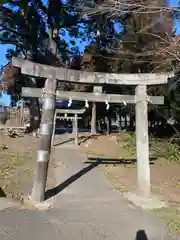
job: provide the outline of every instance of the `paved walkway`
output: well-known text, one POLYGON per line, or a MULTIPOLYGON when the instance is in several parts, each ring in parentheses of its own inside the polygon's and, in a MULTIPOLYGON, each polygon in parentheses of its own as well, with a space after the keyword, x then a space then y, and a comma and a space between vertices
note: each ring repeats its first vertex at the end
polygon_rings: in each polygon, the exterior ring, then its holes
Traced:
POLYGON ((85 164, 86 156, 78 152, 74 149, 56 147, 56 151, 57 161, 63 162, 55 173, 57 181, 61 184, 54 189, 48 192, 48 195, 56 194, 54 201, 54 208, 48 211, 39 212, 35 211, 13 209, 9 209, 0 213, 0 240, 12 239, 25 240, 57 240, 128 240, 132 239, 145 240, 166 240, 171 239, 168 235, 168 231, 166 227, 153 217, 150 213, 144 212, 139 209, 129 207, 127 202, 112 186, 106 179, 103 173, 98 170, 95 165, 85 164))

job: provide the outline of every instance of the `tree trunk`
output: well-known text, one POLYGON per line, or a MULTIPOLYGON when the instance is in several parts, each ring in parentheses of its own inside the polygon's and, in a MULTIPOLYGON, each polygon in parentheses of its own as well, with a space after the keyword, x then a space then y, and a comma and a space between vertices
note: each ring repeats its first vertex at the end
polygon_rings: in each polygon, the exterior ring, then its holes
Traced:
POLYGON ((40 124, 41 116, 40 111, 39 102, 37 98, 36 98, 32 100, 30 106, 30 114, 31 118, 30 125, 31 132, 37 132, 38 129, 40 124))
MULTIPOLYGON (((30 106, 30 118, 31 118, 30 122, 30 126, 29 131, 32 132, 36 131, 39 127, 41 114, 40 113, 40 108, 39 99, 37 98, 31 98, 30 101, 31 101, 30 106)), ((27 55, 27 59, 33 61, 37 60, 36 59, 36 55, 32 49, 27 55)), ((35 88, 39 87, 37 85, 37 78, 33 77, 31 77, 30 80, 30 86, 35 88)))

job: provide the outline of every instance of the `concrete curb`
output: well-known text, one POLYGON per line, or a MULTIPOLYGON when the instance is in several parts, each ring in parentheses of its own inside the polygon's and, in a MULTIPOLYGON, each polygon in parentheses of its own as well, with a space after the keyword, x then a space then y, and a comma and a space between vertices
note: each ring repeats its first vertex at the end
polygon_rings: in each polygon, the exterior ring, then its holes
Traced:
POLYGON ((152 196, 149 198, 142 197, 137 195, 136 193, 132 193, 128 192, 129 193, 124 193, 123 196, 128 200, 134 204, 134 205, 139 207, 145 210, 158 209, 159 209, 163 208, 168 207, 168 203, 162 200, 158 197, 156 196, 152 196))

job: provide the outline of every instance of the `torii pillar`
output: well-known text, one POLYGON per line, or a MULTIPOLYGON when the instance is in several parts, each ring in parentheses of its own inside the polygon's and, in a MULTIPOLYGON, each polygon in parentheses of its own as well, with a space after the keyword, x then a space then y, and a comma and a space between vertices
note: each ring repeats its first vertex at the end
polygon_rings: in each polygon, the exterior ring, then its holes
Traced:
MULTIPOLYGON (((96 134, 97 133, 96 124, 96 119, 97 121, 96 114, 96 102, 93 102, 92 105, 92 111, 91 126, 91 132, 92 134, 96 134)), ((102 92, 102 86, 94 86, 93 92, 97 94, 101 94, 102 92)))

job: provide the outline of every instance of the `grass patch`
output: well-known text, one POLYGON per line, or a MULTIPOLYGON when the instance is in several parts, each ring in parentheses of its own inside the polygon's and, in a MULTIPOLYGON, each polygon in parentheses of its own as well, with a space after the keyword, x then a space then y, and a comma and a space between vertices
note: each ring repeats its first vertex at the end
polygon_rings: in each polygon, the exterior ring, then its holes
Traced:
MULTIPOLYGON (((150 156, 156 158, 160 160, 172 162, 180 163, 180 147, 178 144, 174 144, 169 142, 168 139, 161 139, 150 137, 149 138, 150 156)), ((177 204, 173 204, 171 202, 169 208, 165 208, 152 210, 151 211, 156 217, 165 223, 168 227, 170 232, 175 234, 180 233, 180 209, 178 209, 177 204)), ((121 145, 120 148, 125 150, 130 156, 135 157, 136 155, 136 137, 134 133, 121 133, 120 136, 120 141, 121 145)), ((115 182, 115 186, 116 186, 118 190, 122 188, 123 189, 120 185, 120 183, 116 183, 118 180, 115 179, 115 177, 110 176, 109 180, 113 182, 115 182)), ((122 157, 122 151, 123 153, 122 149, 120 152, 120 156, 122 157)), ((177 182, 177 187, 179 187, 179 185, 177 182)))
POLYGON ((24 165, 25 162, 31 159, 30 155, 27 153, 16 152, 12 152, 10 153, 0 153, 0 175, 4 175, 13 173, 16 168, 21 166, 24 165))
POLYGON ((121 193, 124 193, 129 191, 128 187, 122 185, 119 181, 119 179, 114 172, 109 172, 105 174, 107 175, 106 176, 109 181, 110 182, 111 182, 114 187, 121 193))
POLYGON ((90 150, 87 152, 87 155, 96 156, 105 156, 105 154, 101 152, 90 150))
POLYGON ((180 233, 180 212, 177 208, 177 207, 172 205, 172 206, 168 207, 170 208, 165 208, 153 210, 152 211, 156 216, 156 217, 160 219, 165 223, 167 224, 169 229, 170 233, 180 233))
POLYGON ((32 173, 32 158, 28 152, 14 152, 2 151, 4 152, 0 152, 0 175, 1 187, 7 196, 8 197, 19 198, 23 191, 26 184, 30 182, 32 173))
POLYGON ((133 133, 121 133, 120 136, 120 142, 122 143, 122 147, 127 150, 130 156, 132 157, 136 157, 136 141, 135 134, 133 133))
MULTIPOLYGON (((180 147, 178 144, 170 143, 167 139, 165 140, 160 139, 151 137, 149 137, 150 156, 153 157, 166 159, 171 162, 175 162, 179 163, 180 161, 180 147)), ((133 157, 137 156, 136 155, 136 138, 134 133, 121 133, 120 136, 120 142, 122 142, 122 147, 127 150, 128 153, 133 157)))

